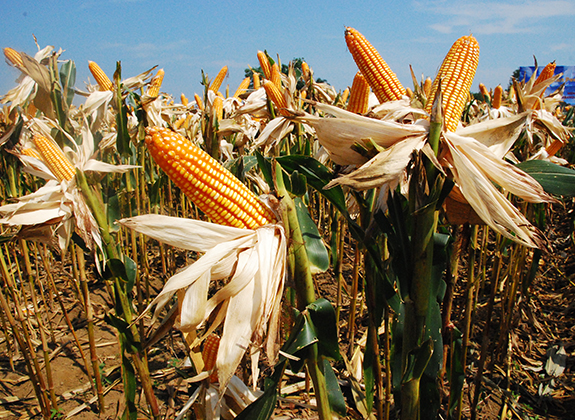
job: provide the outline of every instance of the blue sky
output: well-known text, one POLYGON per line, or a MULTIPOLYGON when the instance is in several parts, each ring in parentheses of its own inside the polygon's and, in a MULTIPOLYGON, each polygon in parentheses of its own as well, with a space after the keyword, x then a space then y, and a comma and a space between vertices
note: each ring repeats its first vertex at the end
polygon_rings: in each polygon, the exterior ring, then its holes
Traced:
MULTIPOLYGON (((359 2, 334 0, 328 1, 186 1, 119 0, 77 1, 4 1, 2 5, 3 22, 0 26, 0 47, 10 47, 32 55, 37 51, 33 34, 41 47, 52 45, 65 51, 60 58, 74 60, 77 67, 76 88, 83 89, 91 76, 88 70, 88 60, 97 62, 111 78, 118 60, 122 62, 122 77, 134 76, 156 65, 166 70, 162 90, 178 98, 182 92, 189 97, 202 91, 201 70, 213 78, 224 64, 229 66, 229 74, 224 83, 233 92, 244 76, 245 67, 258 65, 256 54, 258 50, 267 50, 273 58, 279 55, 283 63, 302 56, 313 69, 315 76, 324 78, 339 91, 350 85, 357 69, 345 44, 344 29, 348 25, 361 32, 377 49, 405 86, 411 87, 410 64, 418 78, 422 75, 433 77, 449 48, 458 37, 472 33, 480 44, 480 61, 472 90, 476 91, 479 81, 492 88, 499 84, 507 87, 512 72, 520 66, 532 65, 534 55, 541 66, 553 60, 559 65, 575 65, 575 0, 500 1, 369 1, 359 2)), ((0 63, 0 96, 12 88, 19 72, 5 63, 0 63)))

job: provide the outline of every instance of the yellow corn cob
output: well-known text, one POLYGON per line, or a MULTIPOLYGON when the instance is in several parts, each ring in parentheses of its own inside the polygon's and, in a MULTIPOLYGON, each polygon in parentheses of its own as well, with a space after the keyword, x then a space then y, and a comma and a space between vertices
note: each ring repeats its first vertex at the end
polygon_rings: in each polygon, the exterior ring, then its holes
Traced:
POLYGON ((157 73, 152 79, 148 87, 146 94, 151 97, 154 98, 158 96, 160 92, 160 88, 162 84, 163 80, 165 74, 163 69, 159 69, 157 73))
POLYGON ((255 72, 253 72, 253 84, 254 90, 258 90, 261 86, 259 73, 255 72))
POLYGON ((480 92, 483 96, 485 100, 489 100, 491 99, 490 96, 488 89, 486 87, 483 83, 479 83, 478 87, 479 87, 480 92))
POLYGON ((24 64, 21 56, 19 52, 9 47, 7 47, 3 49, 5 57, 15 66, 18 67, 24 67, 24 64))
MULTIPOLYGON (((206 339, 203 346, 202 353, 202 357, 204 364, 204 371, 209 371, 213 369, 216 363, 217 357, 220 341, 220 337, 215 334, 210 334, 206 339)), ((209 377, 211 383, 218 382, 217 372, 213 372, 209 377)))
POLYGON ((271 74, 270 81, 272 81, 278 88, 281 92, 283 90, 282 86, 281 75, 278 64, 274 63, 271 68, 271 74))
POLYGON ((223 118, 223 98, 219 95, 214 98, 213 106, 212 104, 212 110, 213 114, 218 121, 222 120, 223 118))
POLYGON ((271 79, 271 65, 266 53, 262 51, 258 51, 257 53, 257 57, 261 68, 265 78, 269 80, 271 79))
POLYGON ((290 116, 290 114, 287 110, 287 104, 286 99, 284 95, 276 85, 272 82, 268 80, 264 80, 263 85, 269 100, 272 101, 278 110, 279 113, 284 116, 290 116))
POLYGON ((46 164, 52 173, 60 183, 64 180, 71 181, 75 175, 75 167, 65 155, 58 145, 51 139, 49 139, 41 134, 37 133, 31 138, 36 148, 42 157, 43 162, 46 164))
POLYGON ((89 61, 88 64, 89 69, 95 80, 99 86, 101 91, 113 91, 113 85, 111 81, 105 73, 98 64, 92 61, 89 61))
POLYGON ((345 36, 347 46, 355 61, 359 69, 366 79, 380 102, 399 100, 405 93, 405 89, 377 51, 367 40, 363 35, 353 28, 346 27, 345 36))
POLYGON ((536 79, 534 85, 536 85, 552 77, 553 76, 555 71, 556 65, 555 61, 548 63, 543 69, 536 79))
POLYGON ((406 88, 406 94, 409 98, 413 98, 413 92, 410 88, 406 88))
POLYGON ((492 102, 492 108, 496 109, 500 108, 501 104, 502 98, 503 89, 501 85, 498 85, 494 90, 492 102))
POLYGON ((305 61, 301 63, 302 74, 303 78, 308 83, 311 77, 311 71, 309 66, 305 61))
POLYGON ((200 98, 198 94, 194 94, 194 96, 198 109, 202 111, 204 110, 203 102, 201 98, 200 98))
POLYGON ((364 76, 359 72, 357 72, 354 78, 351 89, 350 93, 349 102, 347 106, 347 110, 354 113, 361 114, 365 114, 368 110, 370 88, 368 83, 364 76))
POLYGON ((430 98, 429 97, 431 91, 432 83, 432 79, 429 77, 427 77, 424 82, 423 86, 423 90, 426 98, 430 98))
POLYGON ((445 129, 449 131, 455 131, 461 118, 462 113, 469 96, 469 92, 474 78, 478 63, 479 55, 479 46, 477 41, 472 35, 460 37, 452 46, 445 58, 432 85, 430 95, 427 99, 425 110, 430 114, 439 83, 441 80, 442 103, 445 129))
POLYGON ((245 77, 239 85, 233 96, 237 98, 242 94, 248 90, 250 83, 250 77, 245 77))
POLYGON ((180 128, 186 120, 187 117, 184 115, 183 115, 175 121, 174 126, 174 127, 176 130, 180 128))
POLYGON ((218 92, 226 76, 228 71, 228 67, 224 66, 219 72, 214 79, 209 88, 209 90, 213 91, 214 93, 218 92))
POLYGON ((242 228, 254 229, 274 221, 275 217, 270 209, 261 202, 258 197, 226 169, 215 159, 181 135, 165 128, 157 127, 147 127, 145 141, 151 155, 157 163, 168 176, 184 193, 189 198, 215 223, 242 228))
POLYGON ((35 158, 41 161, 43 160, 42 157, 38 151, 30 147, 28 147, 21 150, 21 154, 27 156, 35 158))
POLYGON ((181 101, 182 105, 187 106, 189 102, 188 98, 182 93, 181 96, 181 101))
POLYGON ((341 102, 345 104, 347 101, 350 91, 350 89, 348 88, 346 88, 341 95, 341 102))

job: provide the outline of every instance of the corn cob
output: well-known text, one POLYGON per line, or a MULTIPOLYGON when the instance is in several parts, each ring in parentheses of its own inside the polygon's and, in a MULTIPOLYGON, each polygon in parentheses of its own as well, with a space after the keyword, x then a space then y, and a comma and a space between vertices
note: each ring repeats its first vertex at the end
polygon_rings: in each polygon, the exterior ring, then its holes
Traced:
MULTIPOLYGON (((203 346, 202 353, 202 359, 204 363, 204 371, 209 371, 213 369, 216 363, 217 355, 219 347, 220 341, 220 337, 215 334, 210 334, 206 339, 203 346)), ((217 372, 213 372, 209 377, 211 383, 218 382, 218 377, 217 372)))
POLYGON ((345 33, 345 37, 348 48, 359 69, 366 79, 380 102, 399 100, 405 93, 405 89, 377 51, 367 40, 361 33, 350 27, 346 27, 345 33))
POLYGON ((264 80, 263 85, 266 92, 268 98, 276 107, 281 115, 286 116, 291 116, 287 109, 288 107, 286 99, 284 95, 276 85, 272 82, 268 80, 264 80))
POLYGON ((491 98, 489 92, 486 87, 483 83, 479 83, 478 87, 479 87, 480 92, 483 96, 485 100, 489 101, 491 98))
POLYGON ((492 102, 492 108, 496 109, 500 108, 502 99, 502 96, 503 90, 501 85, 498 85, 494 90, 492 102))
POLYGON ((282 86, 281 75, 278 64, 274 63, 271 67, 271 76, 269 80, 273 82, 278 88, 281 92, 283 90, 282 86))
POLYGON ((219 121, 223 119, 223 99, 221 96, 217 95, 214 99, 212 107, 212 111, 215 118, 219 121))
POLYGON ((9 47, 7 47, 3 49, 5 57, 15 66, 18 67, 24 67, 23 58, 22 60, 21 54, 17 51, 9 47))
POLYGON ((52 140, 41 134, 37 133, 33 135, 32 140, 36 148, 42 157, 43 162, 46 164, 52 173, 60 183, 64 180, 68 181, 72 180, 75 175, 75 167, 65 155, 58 145, 52 140))
POLYGON ((543 69, 536 79, 534 85, 536 85, 552 77, 554 74, 556 66, 556 62, 554 61, 549 63, 543 68, 543 69))
POLYGON ((22 155, 23 155, 35 158, 41 161, 43 161, 42 157, 38 151, 37 150, 30 147, 26 147, 20 151, 22 155))
POLYGON ((101 91, 113 91, 113 85, 111 81, 105 73, 98 64, 92 61, 88 61, 88 66, 91 73, 99 86, 101 91))
POLYGON ((152 79, 148 87, 146 94, 151 97, 154 98, 158 96, 160 92, 160 88, 162 84, 163 80, 165 74, 163 69, 159 69, 157 73, 152 79))
POLYGON ((370 88, 368 83, 364 76, 359 72, 357 72, 354 78, 351 89, 350 93, 349 102, 347 106, 347 110, 354 113, 361 114, 365 114, 368 110, 370 88))
POLYGON ((262 51, 258 51, 257 53, 257 57, 261 68, 265 78, 269 80, 271 79, 271 65, 266 53, 262 51))
POLYGON ((183 94, 185 93, 182 93, 181 96, 181 101, 182 105, 187 106, 189 102, 188 98, 183 94))
POLYGON ((410 99, 413 98, 414 93, 413 92, 409 87, 407 88, 406 89, 406 97, 407 95, 410 99))
POLYGON ((309 82, 311 77, 311 70, 308 64, 304 61, 301 64, 302 75, 304 80, 307 82, 309 82))
POLYGON ((249 87, 250 83, 251 82, 250 77, 245 77, 239 85, 235 92, 233 96, 237 98, 245 92, 246 92, 249 87))
POLYGON ((255 72, 253 72, 253 84, 254 90, 258 90, 261 86, 259 73, 255 72))
POLYGON ((426 98, 430 98, 429 97, 431 91, 432 83, 433 82, 431 78, 429 77, 427 77, 424 82, 423 86, 423 90, 426 98))
POLYGON ((445 129, 449 131, 455 131, 457 127, 465 106, 477 67, 479 56, 479 46, 476 39, 472 35, 460 37, 452 46, 444 60, 433 83, 431 90, 430 95, 427 99, 425 110, 430 113, 438 87, 441 80, 442 103, 445 129))
POLYGON ((275 217, 270 209, 263 204, 255 194, 251 191, 216 160, 181 135, 165 128, 157 127, 147 127, 145 141, 152 156, 156 162, 176 185, 215 223, 242 228, 254 229, 274 221, 275 217))
POLYGON ((347 101, 348 97, 350 93, 350 90, 348 86, 342 93, 341 96, 341 102, 345 104, 347 101))
POLYGON ((203 111, 204 109, 203 102, 199 95, 198 94, 194 94, 194 98, 196 102, 196 104, 199 110, 203 111))
POLYGON ((226 76, 228 71, 228 67, 224 66, 218 73, 210 85, 209 90, 213 91, 214 93, 218 92, 226 76))

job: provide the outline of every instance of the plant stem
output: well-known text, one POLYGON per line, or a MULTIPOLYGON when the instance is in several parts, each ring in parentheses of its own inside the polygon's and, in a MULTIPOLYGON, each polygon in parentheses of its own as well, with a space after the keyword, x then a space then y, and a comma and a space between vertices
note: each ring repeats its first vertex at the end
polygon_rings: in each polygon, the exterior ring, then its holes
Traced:
MULTIPOLYGON (((275 166, 275 176, 277 192, 283 206, 283 221, 286 226, 286 231, 293 254, 293 266, 291 271, 294 279, 297 299, 297 307, 301 311, 316 300, 312 275, 305 245, 297 217, 295 205, 284 184, 281 166, 276 161, 275 166)), ((329 402, 326 383, 322 368, 322 358, 318 351, 318 345, 315 343, 310 346, 307 362, 307 366, 312 380, 316 398, 319 416, 320 420, 327 420, 332 418, 329 402)))

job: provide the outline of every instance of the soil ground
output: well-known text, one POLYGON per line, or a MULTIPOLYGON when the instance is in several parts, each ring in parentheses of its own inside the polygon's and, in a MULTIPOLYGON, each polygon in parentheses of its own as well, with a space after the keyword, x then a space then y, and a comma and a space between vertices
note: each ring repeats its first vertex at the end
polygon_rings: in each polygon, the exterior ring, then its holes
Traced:
MULTIPOLYGON (((553 250, 543 254, 537 275, 530 287, 518 291, 519 298, 512 312, 508 340, 499 340, 502 310, 504 302, 496 299, 490 319, 486 319, 488 312, 488 292, 482 291, 473 315, 463 399, 463 417, 469 419, 484 334, 489 322, 489 355, 484 366, 477 412, 478 419, 514 418, 525 419, 575 419, 575 250, 573 230, 574 203, 570 200, 565 206, 557 205, 549 212, 547 234, 553 250), (560 349, 554 364, 549 363, 551 355, 560 349), (552 367, 556 368, 554 376, 549 373, 552 367)), ((95 318, 94 332, 98 361, 104 380, 106 411, 99 416, 90 380, 75 338, 54 295, 45 287, 40 306, 48 343, 54 393, 57 397, 60 415, 76 419, 119 418, 124 404, 118 343, 115 330, 104 321, 104 316, 110 309, 106 287, 92 275, 89 282, 95 318)), ((148 353, 150 369, 162 416, 169 419, 187 402, 193 387, 184 380, 186 369, 182 364, 186 354, 181 334, 172 329, 162 340, 150 347, 148 353)), ((2 317, 3 327, 0 337, 0 419, 39 418, 37 400, 22 356, 11 335, 6 335, 6 317, 2 317)), ((90 364, 86 316, 79 298, 68 259, 61 262, 56 258, 51 270, 59 295, 88 364, 90 364)), ((318 418, 312 403, 304 390, 287 396, 279 401, 274 419, 318 418)), ((462 329, 465 303, 465 281, 455 283, 452 322, 462 329)), ((332 271, 316 277, 318 291, 335 304, 338 295, 332 271)), ((159 291, 164 280, 158 251, 150 252, 151 295, 159 291)), ((350 300, 345 291, 341 294, 340 333, 342 351, 346 351, 350 300)), ((351 289, 354 248, 348 243, 345 248, 347 257, 342 267, 345 289, 351 289)), ((36 318, 32 314, 24 320, 34 333, 30 338, 37 351, 38 360, 42 363, 43 353, 36 318)), ((356 318, 356 338, 361 337, 366 322, 365 311, 356 318)), ((348 418, 361 418, 350 397, 348 418)), ((463 255, 460 264, 460 278, 465 278, 467 256, 463 255)), ((46 285, 46 272, 39 268, 40 284, 46 285)), ((343 369, 338 369, 346 395, 346 379, 343 369)), ((138 395, 138 402, 145 408, 144 395, 138 395)), ((296 376, 291 376, 292 382, 304 381, 296 376)), ((182 262, 178 259, 173 259, 174 267, 182 262)), ((397 414, 392 404, 391 417, 397 414)), ((140 418, 147 417, 143 410, 140 418)), ((21 293, 28 293, 25 286, 21 293)))

